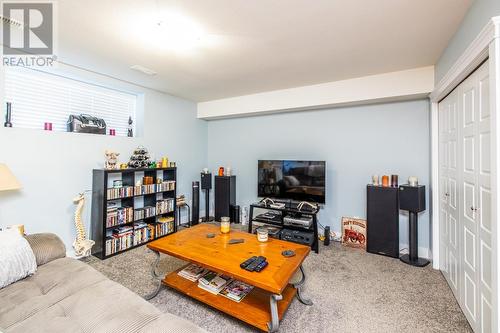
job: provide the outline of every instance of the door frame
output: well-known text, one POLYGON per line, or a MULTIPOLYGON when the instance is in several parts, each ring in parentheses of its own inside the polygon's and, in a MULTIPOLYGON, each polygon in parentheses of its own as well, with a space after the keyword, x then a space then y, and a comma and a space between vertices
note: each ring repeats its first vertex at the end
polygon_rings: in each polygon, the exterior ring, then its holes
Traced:
POLYGON ((496 16, 490 20, 437 85, 430 95, 431 107, 431 200, 432 214, 431 235, 433 269, 441 269, 440 255, 439 251, 440 247, 439 194, 439 146, 438 103, 444 98, 489 57, 490 87, 490 108, 492 132, 491 153, 492 172, 491 176, 492 202, 492 248, 493 256, 492 269, 494 288, 493 292, 493 322, 494 331, 498 331, 500 325, 498 313, 500 296, 499 279, 499 270, 500 260, 499 251, 500 229, 498 225, 500 198, 498 191, 500 187, 500 132, 500 16, 496 16))

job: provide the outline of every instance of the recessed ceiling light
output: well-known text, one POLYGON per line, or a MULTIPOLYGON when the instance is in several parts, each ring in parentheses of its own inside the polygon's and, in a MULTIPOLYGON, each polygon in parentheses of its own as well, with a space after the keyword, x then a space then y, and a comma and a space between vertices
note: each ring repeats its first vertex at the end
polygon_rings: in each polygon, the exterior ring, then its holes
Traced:
POLYGON ((143 66, 139 65, 134 65, 130 67, 130 69, 138 71, 143 73, 147 75, 153 76, 157 74, 157 72, 153 70, 143 66))

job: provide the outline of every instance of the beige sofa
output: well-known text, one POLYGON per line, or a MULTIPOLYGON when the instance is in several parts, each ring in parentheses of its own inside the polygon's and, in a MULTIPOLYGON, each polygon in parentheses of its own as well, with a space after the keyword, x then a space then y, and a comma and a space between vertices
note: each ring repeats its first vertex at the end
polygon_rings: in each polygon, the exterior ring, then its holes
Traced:
POLYGON ((65 247, 58 237, 49 233, 26 236, 36 256, 38 268, 35 274, 8 286, 0 290, 0 331, 5 333, 22 332, 122 332, 171 332, 188 333, 205 331, 188 321, 171 314, 161 312, 152 305, 133 292, 119 284, 110 280, 83 262, 65 257, 65 247))

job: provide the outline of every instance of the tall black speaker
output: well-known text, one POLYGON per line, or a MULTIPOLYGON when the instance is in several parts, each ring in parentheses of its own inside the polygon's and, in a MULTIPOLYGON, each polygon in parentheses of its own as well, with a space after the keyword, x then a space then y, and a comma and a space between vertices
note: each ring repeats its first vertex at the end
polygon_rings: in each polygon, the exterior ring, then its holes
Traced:
POLYGON ((205 191, 205 217, 203 218, 203 222, 209 222, 210 220, 210 209, 209 205, 210 201, 210 191, 212 187, 212 174, 210 173, 206 173, 202 172, 201 175, 201 189, 205 191))
POLYGON ((220 222, 220 218, 224 216, 231 217, 232 215, 232 206, 236 206, 236 176, 215 176, 215 220, 220 222))
POLYGON ((192 220, 191 224, 196 226, 199 222, 199 182, 197 181, 193 181, 192 184, 192 207, 191 205, 192 212, 191 217, 192 215, 192 220))
POLYGON ((367 185, 367 252, 385 255, 390 257, 399 258, 399 204, 398 193, 399 189, 396 187, 386 187, 367 185))

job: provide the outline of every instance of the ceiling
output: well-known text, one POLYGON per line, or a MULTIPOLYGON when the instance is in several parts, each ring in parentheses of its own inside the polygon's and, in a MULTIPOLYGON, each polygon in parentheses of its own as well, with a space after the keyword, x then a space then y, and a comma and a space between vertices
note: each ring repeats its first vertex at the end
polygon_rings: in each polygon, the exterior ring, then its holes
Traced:
POLYGON ((358 77, 431 65, 435 64, 466 12, 472 0, 233 0, 59 0, 58 5, 58 57, 64 62, 195 101, 203 101, 358 77), (193 49, 173 50, 160 38, 152 39, 150 31, 158 21, 172 12, 179 13, 197 23, 205 33, 193 49), (158 72, 154 77, 129 69, 133 65, 141 65, 158 72))

